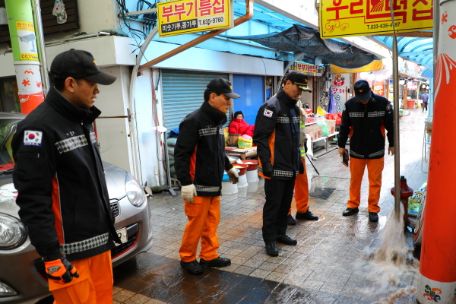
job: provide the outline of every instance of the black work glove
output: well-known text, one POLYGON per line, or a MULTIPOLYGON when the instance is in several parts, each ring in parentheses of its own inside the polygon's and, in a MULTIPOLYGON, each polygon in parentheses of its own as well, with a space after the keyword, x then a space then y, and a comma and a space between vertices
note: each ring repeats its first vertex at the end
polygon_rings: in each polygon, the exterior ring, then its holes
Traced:
POLYGON ((304 147, 305 153, 307 153, 307 136, 304 142, 304 147))
POLYGON ((304 165, 302 161, 302 159, 300 159, 299 162, 299 174, 304 174, 304 165))
POLYGON ((263 171, 263 175, 267 177, 270 177, 271 178, 273 174, 273 165, 272 167, 271 163, 264 163, 262 169, 263 171))
POLYGON ((74 277, 78 278, 80 276, 77 272, 75 267, 64 257, 60 251, 53 253, 44 257, 43 258, 45 266, 45 274, 48 279, 52 280, 57 283, 62 284, 68 283, 72 281, 74 277))

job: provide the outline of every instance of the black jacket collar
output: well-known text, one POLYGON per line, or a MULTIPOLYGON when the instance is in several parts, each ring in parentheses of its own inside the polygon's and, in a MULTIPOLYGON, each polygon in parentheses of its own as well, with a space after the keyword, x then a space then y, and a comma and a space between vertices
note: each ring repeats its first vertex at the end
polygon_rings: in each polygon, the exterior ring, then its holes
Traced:
POLYGON ((213 120, 214 124, 221 125, 225 124, 227 122, 227 118, 225 114, 221 113, 215 109, 207 102, 203 102, 202 107, 201 105, 201 110, 204 112, 213 120))
POLYGON ((297 100, 291 98, 287 95, 283 89, 277 93, 277 98, 282 102, 288 106, 291 107, 297 103, 297 100))
POLYGON ((72 121, 83 121, 86 123, 91 123, 102 113, 99 109, 94 106, 89 109, 86 109, 77 107, 70 102, 53 86, 49 91, 48 95, 46 97, 46 102, 59 113, 63 116, 72 121))

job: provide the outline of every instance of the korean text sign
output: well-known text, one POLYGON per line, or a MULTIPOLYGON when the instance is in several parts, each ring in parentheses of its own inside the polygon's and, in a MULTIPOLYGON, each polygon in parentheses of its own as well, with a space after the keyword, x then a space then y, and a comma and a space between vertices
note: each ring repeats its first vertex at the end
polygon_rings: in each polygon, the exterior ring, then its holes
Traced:
POLYGON ((290 69, 295 70, 296 70, 310 76, 322 76, 322 75, 324 72, 324 67, 322 66, 318 66, 314 65, 304 64, 297 62, 290 67, 290 69))
POLYGON ((157 4, 157 9, 159 24, 159 36, 161 37, 177 35, 219 29, 229 28, 233 27, 233 21, 232 0, 178 0, 174 1, 161 2, 157 4))
MULTIPOLYGON (((321 0, 319 12, 320 32, 322 38, 328 38, 352 36, 372 35, 383 33, 393 33, 393 25, 391 17, 391 9, 389 0, 321 0)), ((419 30, 432 30, 433 26, 433 4, 432 0, 392 0, 396 32, 407 32, 419 30)))

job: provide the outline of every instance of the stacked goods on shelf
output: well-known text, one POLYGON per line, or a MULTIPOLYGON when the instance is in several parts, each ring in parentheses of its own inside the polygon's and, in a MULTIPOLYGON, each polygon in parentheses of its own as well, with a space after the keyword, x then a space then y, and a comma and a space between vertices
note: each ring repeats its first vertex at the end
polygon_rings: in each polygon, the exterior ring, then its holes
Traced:
POLYGON ((313 141, 318 138, 319 130, 318 126, 315 124, 304 127, 306 128, 305 129, 305 133, 310 135, 312 141, 313 141))
POLYGON ((331 134, 335 133, 336 121, 337 120, 328 120, 327 118, 326 122, 328 130, 328 133, 331 134))
POLYGON ((176 144, 177 138, 173 137, 174 138, 169 138, 167 139, 168 151, 168 157, 169 161, 170 173, 171 177, 177 178, 176 177, 176 171, 174 165, 175 161, 174 156, 174 149, 176 144))

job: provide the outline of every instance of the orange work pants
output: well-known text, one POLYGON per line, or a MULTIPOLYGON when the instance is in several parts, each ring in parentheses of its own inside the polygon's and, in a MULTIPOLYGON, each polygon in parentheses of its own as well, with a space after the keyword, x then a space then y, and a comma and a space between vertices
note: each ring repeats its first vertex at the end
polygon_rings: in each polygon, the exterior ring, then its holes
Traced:
MULTIPOLYGON (((306 161, 305 157, 302 157, 302 162, 304 166, 304 174, 297 174, 294 191, 294 199, 296 203, 297 212, 302 213, 306 213, 308 209, 309 191, 308 184, 308 180, 306 166, 306 161)), ((291 206, 289 212, 288 214, 291 214, 291 206)))
POLYGON ((380 210, 378 203, 380 198, 380 194, 382 181, 382 171, 384 167, 384 158, 376 159, 364 159, 350 158, 350 171, 351 175, 350 184, 350 195, 347 204, 347 208, 356 208, 360 206, 361 190, 361 184, 366 165, 367 166, 369 183, 368 210, 370 212, 374 212, 378 213, 380 210))
POLYGON ((181 245, 179 252, 181 260, 184 262, 190 262, 196 260, 196 253, 199 240, 201 239, 201 251, 199 257, 207 261, 212 260, 218 257, 217 251, 219 247, 218 237, 216 232, 220 219, 220 196, 210 197, 195 196, 192 204, 184 200, 185 208, 185 213, 188 217, 188 221, 185 228, 181 245))
POLYGON ((52 293, 54 298, 54 304, 66 304, 70 303, 75 304, 113 304, 113 277, 111 255, 109 250, 107 252, 88 258, 71 262, 79 274, 79 278, 74 278, 70 283, 62 284, 49 280, 49 289, 52 293))

